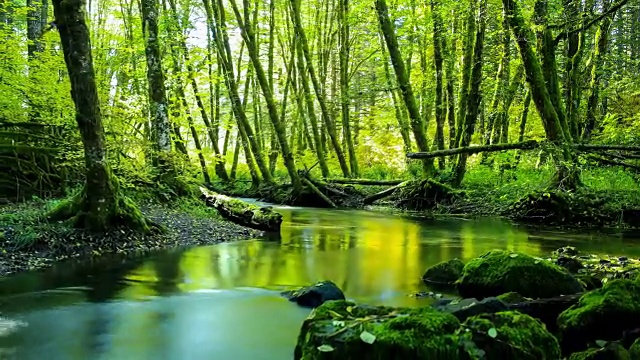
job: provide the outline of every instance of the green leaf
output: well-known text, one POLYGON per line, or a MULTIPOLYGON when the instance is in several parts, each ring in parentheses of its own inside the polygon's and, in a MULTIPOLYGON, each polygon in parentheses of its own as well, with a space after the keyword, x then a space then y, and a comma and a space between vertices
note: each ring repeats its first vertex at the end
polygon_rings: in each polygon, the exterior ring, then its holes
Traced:
POLYGON ((376 338, 376 336, 372 334, 365 330, 360 335, 361 340, 366 343, 368 344, 372 344, 375 342, 376 338))
POLYGON ((601 347, 601 348, 606 346, 608 342, 604 340, 596 340, 595 342, 597 346, 601 347))
POLYGON ((511 256, 509 257, 514 258, 518 257, 518 254, 517 253, 513 253, 509 255, 511 256))
POLYGON ((492 338, 496 338, 497 336, 497 330, 494 328, 490 328, 488 331, 488 335, 492 338))
POLYGON ((340 314, 332 310, 328 310, 328 312, 332 317, 332 318, 336 319, 340 319, 344 317, 340 314))
POLYGON ((317 349, 321 352, 331 352, 335 350, 331 345, 323 344, 325 345, 318 346, 317 349))

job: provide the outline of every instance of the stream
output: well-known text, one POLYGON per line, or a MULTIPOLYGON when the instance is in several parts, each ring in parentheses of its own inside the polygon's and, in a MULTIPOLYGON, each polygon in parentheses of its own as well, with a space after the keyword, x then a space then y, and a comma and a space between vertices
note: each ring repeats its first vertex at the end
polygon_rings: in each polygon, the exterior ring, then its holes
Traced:
POLYGON ((291 359, 299 328, 309 311, 289 302, 279 295, 279 291, 296 288, 326 279, 334 281, 349 298, 361 302, 398 306, 425 306, 433 300, 408 295, 429 290, 419 279, 427 267, 441 261, 457 257, 466 261, 492 249, 505 249, 543 256, 560 246, 573 245, 583 252, 640 257, 640 234, 618 232, 609 234, 577 233, 519 227, 499 219, 451 219, 423 220, 402 216, 374 212, 278 207, 284 218, 280 240, 266 238, 162 252, 144 256, 103 258, 87 263, 66 262, 42 272, 25 273, 0 280, 0 312, 3 317, 22 324, 12 331, 0 320, 0 359, 76 360, 85 359, 187 359, 280 360, 291 359))

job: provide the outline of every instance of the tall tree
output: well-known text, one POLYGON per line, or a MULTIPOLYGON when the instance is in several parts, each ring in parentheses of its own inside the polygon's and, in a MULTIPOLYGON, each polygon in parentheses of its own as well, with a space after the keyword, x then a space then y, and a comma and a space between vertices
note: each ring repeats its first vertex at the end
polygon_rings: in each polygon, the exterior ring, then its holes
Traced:
POLYGON ((117 224, 130 226, 148 232, 149 227, 145 219, 130 200, 124 197, 120 192, 117 179, 112 173, 107 158, 107 152, 93 64, 89 30, 86 23, 84 9, 86 5, 85 0, 53 0, 56 27, 59 32, 65 61, 72 89, 71 94, 75 105, 76 121, 82 138, 86 171, 86 180, 82 191, 74 197, 60 204, 50 215, 54 219, 72 218, 75 225, 96 231, 104 231, 117 224))
POLYGON ((350 105, 351 101, 349 89, 349 80, 350 38, 349 13, 349 0, 338 0, 338 14, 340 26, 339 47, 340 75, 340 96, 341 112, 343 131, 348 154, 351 174, 357 178, 359 171, 351 130, 350 117, 350 105))

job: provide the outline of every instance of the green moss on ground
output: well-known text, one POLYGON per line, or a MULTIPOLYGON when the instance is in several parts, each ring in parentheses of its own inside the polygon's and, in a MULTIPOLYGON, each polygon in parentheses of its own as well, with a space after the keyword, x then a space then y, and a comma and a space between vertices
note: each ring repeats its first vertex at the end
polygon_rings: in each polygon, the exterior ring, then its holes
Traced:
POLYGON ((613 280, 605 284, 603 288, 591 291, 585 294, 580 298, 579 302, 563 312, 558 318, 558 324, 563 338, 563 346, 572 351, 584 349, 589 342, 597 340, 619 340, 622 336, 624 331, 636 328, 640 321, 640 282, 629 280, 613 280))
POLYGON ((508 304, 520 303, 521 302, 528 301, 529 299, 521 295, 516 292, 510 292, 497 296, 497 298, 508 304))
POLYGON ((485 355, 484 359, 493 360, 511 359, 528 360, 556 360, 560 358, 560 347, 556 338, 547 331, 543 323, 533 317, 513 311, 508 311, 491 314, 483 314, 469 318, 462 324, 466 338, 473 341, 478 349, 482 349, 485 355))
POLYGON ((457 258, 441 262, 428 268, 422 278, 423 281, 428 285, 434 284, 437 285, 452 285, 460 276, 465 265, 460 259, 457 258))
POLYGON ((523 296, 531 298, 549 298, 565 294, 573 294, 582 291, 582 287, 576 279, 562 268, 547 261, 537 259, 521 253, 498 250, 492 250, 471 261, 465 265, 462 276, 457 283, 458 291, 462 297, 482 298, 499 295, 510 292, 516 292, 523 296))

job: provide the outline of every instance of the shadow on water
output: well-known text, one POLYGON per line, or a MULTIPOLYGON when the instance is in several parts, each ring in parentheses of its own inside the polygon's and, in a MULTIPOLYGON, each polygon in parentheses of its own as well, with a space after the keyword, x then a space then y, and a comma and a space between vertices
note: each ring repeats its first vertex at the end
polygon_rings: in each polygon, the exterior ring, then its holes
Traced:
POLYGON ((420 276, 429 265, 455 257, 468 260, 494 248, 514 250, 541 256, 556 248, 570 244, 587 252, 640 257, 640 246, 633 241, 640 238, 637 234, 615 234, 564 233, 518 227, 498 219, 466 220, 417 220, 399 216, 361 211, 342 211, 282 207, 284 221, 280 239, 258 239, 127 258, 112 257, 89 263, 64 263, 46 271, 22 274, 0 281, 0 310, 4 316, 21 320, 29 324, 9 337, 0 339, 0 347, 13 351, 15 359, 290 359, 300 324, 309 312, 289 303, 278 295, 279 291, 304 285, 323 279, 331 279, 341 287, 349 298, 368 303, 401 306, 425 306, 430 300, 409 297, 410 293, 427 290, 420 282, 420 276))

